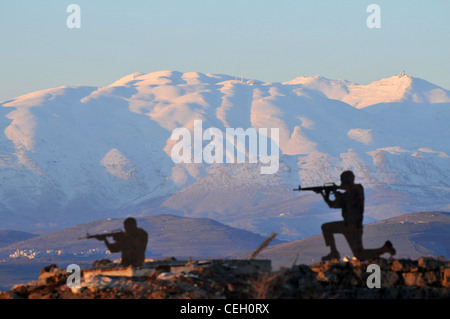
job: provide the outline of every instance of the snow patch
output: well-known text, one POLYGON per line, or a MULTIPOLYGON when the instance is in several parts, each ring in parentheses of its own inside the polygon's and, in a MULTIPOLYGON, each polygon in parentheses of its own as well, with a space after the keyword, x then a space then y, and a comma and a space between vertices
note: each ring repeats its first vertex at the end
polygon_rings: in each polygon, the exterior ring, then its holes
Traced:
POLYGON ((423 147, 418 149, 419 151, 425 153, 438 154, 439 157, 444 158, 450 158, 450 156, 444 152, 440 151, 436 151, 432 149, 427 147, 423 147))
POLYGON ((135 178, 134 174, 135 168, 129 159, 120 152, 117 148, 113 148, 105 155, 101 161, 101 163, 106 169, 109 173, 123 180, 129 180, 135 178))
POLYGON ((367 129, 355 128, 357 129, 352 129, 347 132, 348 137, 352 139, 367 145, 373 144, 373 140, 372 129, 367 129))

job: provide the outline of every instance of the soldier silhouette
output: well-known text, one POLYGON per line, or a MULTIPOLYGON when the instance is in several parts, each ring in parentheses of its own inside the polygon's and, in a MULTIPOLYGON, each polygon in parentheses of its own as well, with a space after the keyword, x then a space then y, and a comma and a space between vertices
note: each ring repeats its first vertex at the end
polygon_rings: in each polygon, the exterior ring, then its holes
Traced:
POLYGON ((354 184, 355 177, 352 171, 345 171, 340 175, 341 183, 339 188, 346 191, 343 193, 336 190, 332 190, 335 199, 330 201, 330 191, 321 191, 323 198, 330 208, 342 209, 342 213, 343 221, 337 221, 326 223, 322 225, 322 231, 326 246, 330 247, 330 253, 322 258, 323 261, 335 259, 340 259, 340 255, 336 247, 334 238, 334 234, 339 233, 344 235, 351 249, 354 256, 360 260, 374 259, 385 253, 389 253, 394 256, 396 252, 390 241, 386 241, 382 247, 375 249, 364 249, 362 241, 363 229, 364 197, 364 190, 362 184, 354 184))
POLYGON ((123 235, 119 237, 115 238, 115 242, 113 243, 108 242, 107 238, 104 239, 105 244, 112 253, 121 252, 121 264, 124 266, 140 266, 144 263, 145 259, 145 253, 148 240, 148 236, 147 232, 142 229, 137 227, 137 223, 136 219, 130 217, 130 218, 125 219, 124 224, 125 231, 123 235))

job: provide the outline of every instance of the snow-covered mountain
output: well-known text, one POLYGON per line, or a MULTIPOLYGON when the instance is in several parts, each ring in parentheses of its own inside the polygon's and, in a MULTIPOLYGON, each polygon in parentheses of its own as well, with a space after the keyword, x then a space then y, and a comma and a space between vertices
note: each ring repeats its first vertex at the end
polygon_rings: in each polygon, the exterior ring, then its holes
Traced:
POLYGON ((309 186, 338 181, 342 170, 352 169, 366 190, 366 222, 377 220, 417 211, 450 209, 450 92, 424 80, 408 76, 395 76, 361 86, 344 80, 331 80, 320 77, 301 77, 285 83, 267 83, 225 75, 161 71, 147 74, 131 74, 105 87, 62 87, 35 92, 0 103, 0 208, 1 228, 28 230, 59 228, 107 217, 122 217, 126 215, 158 214, 166 212, 193 217, 208 217, 233 226, 264 234, 277 231, 283 239, 296 239, 319 233, 321 223, 339 217, 340 212, 328 209, 317 194, 300 194, 291 190, 299 184, 309 186), (228 164, 186 163, 174 164, 170 152, 176 141, 170 139, 173 129, 184 127, 192 131, 194 120, 203 120, 203 129, 213 127, 225 132, 226 128, 279 128, 279 171, 275 174, 260 174, 260 163, 228 164))

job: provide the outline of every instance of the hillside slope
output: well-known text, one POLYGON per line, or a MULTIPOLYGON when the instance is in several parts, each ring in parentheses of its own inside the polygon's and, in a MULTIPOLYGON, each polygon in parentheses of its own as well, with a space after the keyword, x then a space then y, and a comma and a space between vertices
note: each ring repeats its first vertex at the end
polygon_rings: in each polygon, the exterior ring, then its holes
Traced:
MULTIPOLYGON (((450 258, 450 212, 418 212, 420 213, 407 214, 381 221, 368 224, 364 226, 363 243, 365 248, 377 248, 383 245, 386 240, 390 240, 393 244, 397 252, 394 258, 404 258, 417 259, 420 257, 426 256, 450 258)), ((294 264, 311 264, 320 261, 321 257, 329 253, 329 249, 325 245, 322 235, 315 235, 308 238, 276 245, 267 248, 259 254, 259 258, 271 259, 274 268, 282 266, 290 267, 294 264)), ((348 257, 350 260, 353 256, 349 247, 342 235, 338 234, 335 236, 338 249, 341 254, 341 258, 348 257)), ((389 253, 387 255, 382 257, 389 257, 389 253)))
POLYGON ((40 235, 20 231, 8 230, 0 230, 0 249, 9 245, 15 243, 39 236, 40 235))
MULTIPOLYGON (((205 218, 189 218, 166 214, 137 218, 138 226, 143 229, 149 234, 146 254, 148 258, 156 256, 175 257, 206 257, 223 255, 238 251, 255 249, 265 240, 263 236, 247 231, 230 227, 213 220, 205 218)), ((108 250, 103 242, 95 239, 78 239, 88 234, 99 234, 123 228, 123 218, 100 220, 75 226, 15 243, 0 249, 0 256, 5 257, 17 250, 33 250, 38 253, 36 257, 45 257, 45 251, 59 251, 66 259, 88 257, 91 250, 91 258, 100 258, 108 250)), ((119 259, 121 254, 116 253, 107 258, 119 259)), ((281 243, 278 239, 273 243, 281 243)))

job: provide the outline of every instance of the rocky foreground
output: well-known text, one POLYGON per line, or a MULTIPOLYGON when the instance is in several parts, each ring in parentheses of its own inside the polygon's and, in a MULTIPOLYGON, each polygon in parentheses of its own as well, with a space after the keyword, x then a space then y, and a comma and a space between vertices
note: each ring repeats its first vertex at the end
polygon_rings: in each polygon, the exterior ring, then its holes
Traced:
POLYGON ((114 276, 96 275, 88 282, 81 278, 81 287, 69 288, 67 284, 68 274, 66 269, 51 265, 42 269, 38 280, 25 284, 16 285, 10 291, 0 292, 0 299, 207 299, 292 299, 335 299, 358 298, 367 299, 371 298, 388 299, 435 299, 450 298, 450 261, 440 258, 423 257, 417 260, 403 259, 382 259, 366 262, 356 260, 344 261, 321 262, 311 265, 297 265, 290 268, 283 268, 277 271, 265 271, 243 272, 235 267, 228 267, 224 264, 209 265, 208 267, 197 267, 190 271, 177 274, 162 268, 145 276, 114 276), (368 281, 373 282, 373 273, 367 271, 370 264, 379 265, 381 288, 368 288, 368 281))

